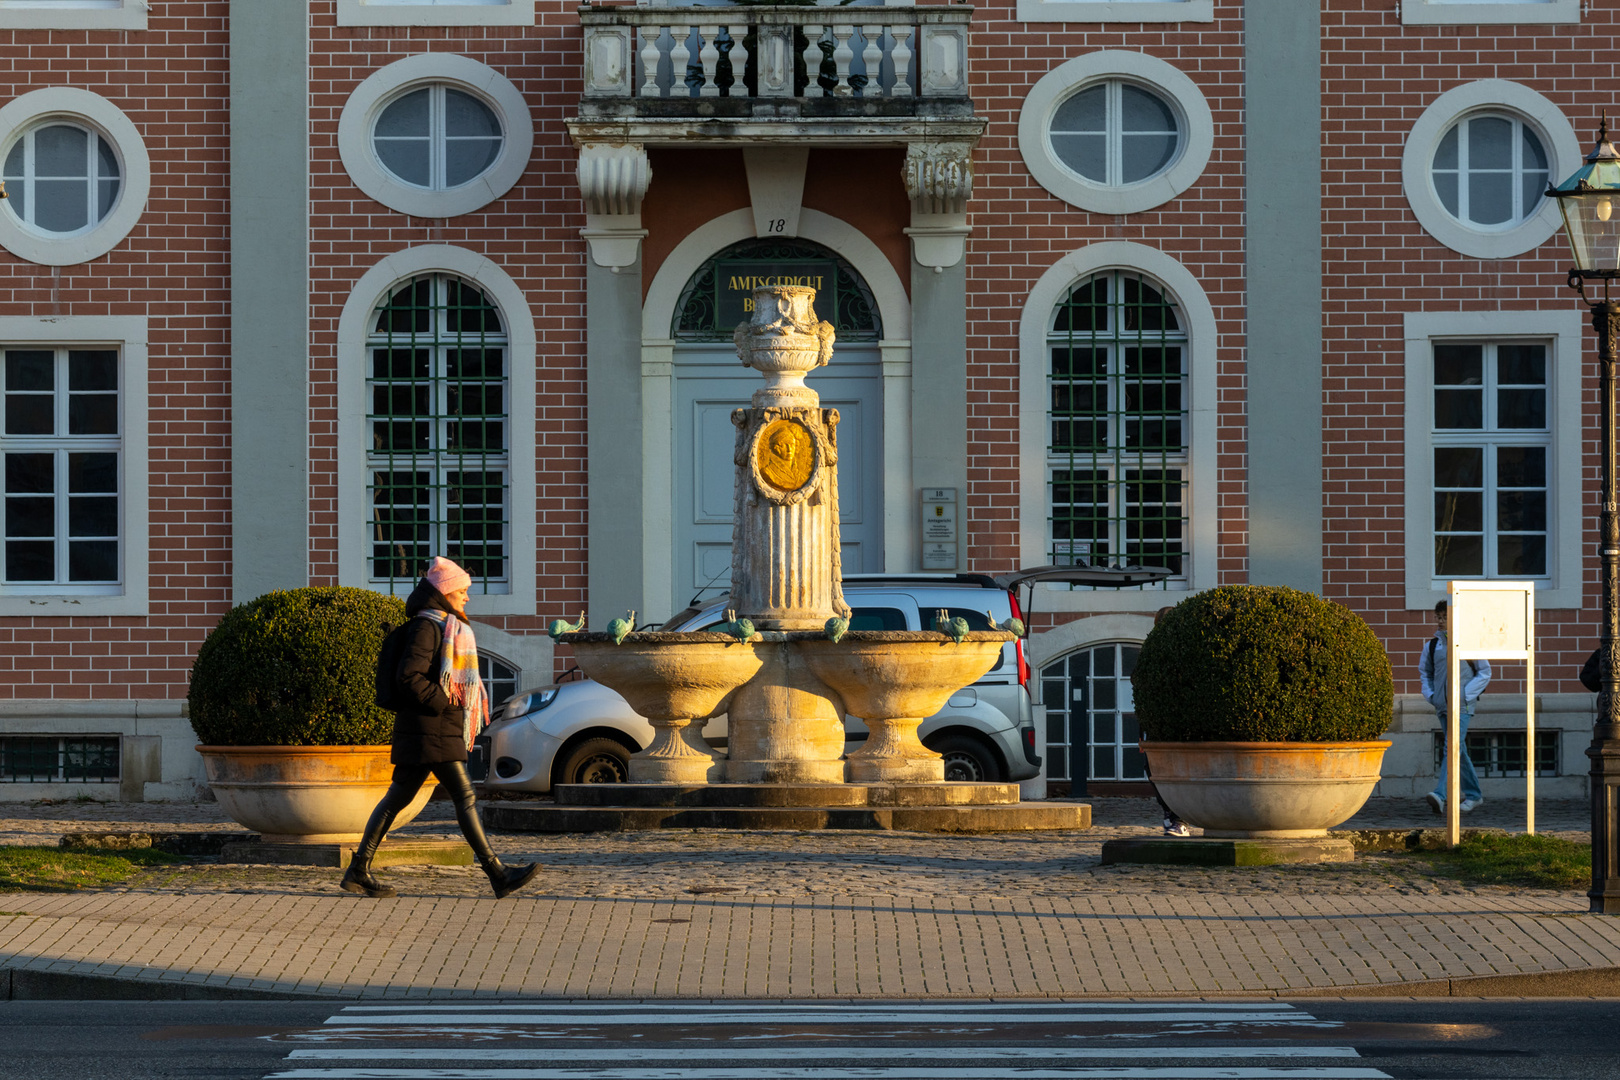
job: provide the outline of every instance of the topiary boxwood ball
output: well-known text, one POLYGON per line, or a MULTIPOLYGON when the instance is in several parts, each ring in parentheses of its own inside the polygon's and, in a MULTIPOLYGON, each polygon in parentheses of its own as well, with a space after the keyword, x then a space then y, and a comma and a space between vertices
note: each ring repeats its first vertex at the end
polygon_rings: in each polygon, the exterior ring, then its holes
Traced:
POLYGON ((1222 586, 1187 599, 1168 611, 1144 640, 1132 679, 1136 714, 1146 740, 1173 742, 1346 742, 1375 740, 1387 730, 1393 717, 1393 682, 1387 653, 1366 622, 1348 608, 1284 586, 1222 586))
POLYGON ((402 599, 352 587, 313 587, 269 593, 229 611, 200 646, 191 671, 188 699, 192 725, 201 744, 239 746, 283 745, 296 746, 378 745, 391 741, 393 714, 374 706, 375 664, 386 631, 406 621, 402 599))

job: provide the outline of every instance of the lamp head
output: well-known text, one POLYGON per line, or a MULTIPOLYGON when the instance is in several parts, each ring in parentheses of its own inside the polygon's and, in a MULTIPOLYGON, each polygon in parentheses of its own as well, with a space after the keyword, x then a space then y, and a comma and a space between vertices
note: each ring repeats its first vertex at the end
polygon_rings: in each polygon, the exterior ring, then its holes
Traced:
POLYGON ((1547 195, 1556 200, 1562 215, 1565 233, 1575 261, 1575 268, 1571 273, 1572 282, 1589 277, 1610 278, 1620 275, 1620 215, 1614 212, 1620 204, 1620 152, 1608 138, 1605 116, 1601 122, 1596 146, 1586 158, 1582 167, 1561 183, 1548 189, 1547 195))

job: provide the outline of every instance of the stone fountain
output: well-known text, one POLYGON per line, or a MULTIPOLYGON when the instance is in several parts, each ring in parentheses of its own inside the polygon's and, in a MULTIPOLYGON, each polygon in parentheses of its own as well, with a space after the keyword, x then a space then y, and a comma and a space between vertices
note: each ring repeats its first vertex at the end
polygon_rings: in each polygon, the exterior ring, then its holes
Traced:
MULTIPOLYGON (((582 805, 775 807, 779 808, 902 806, 1011 811, 1043 809, 1019 805, 1016 784, 944 784, 942 758, 920 744, 916 729, 957 691, 987 673, 1012 635, 1005 631, 963 633, 850 631, 840 582, 837 410, 824 408, 804 377, 833 357, 834 327, 814 314, 812 288, 771 286, 754 291, 752 319, 738 326, 733 336, 741 362, 765 376, 749 407, 733 412, 735 480, 731 604, 735 614, 715 632, 561 633, 585 675, 617 691, 656 728, 653 743, 631 758, 629 785, 565 785, 558 790, 558 807, 574 798, 582 805), (704 722, 723 713, 728 715, 728 754, 719 754, 701 737, 704 722), (870 733, 862 749, 844 758, 846 712, 864 720, 870 733)), ((1071 804, 1046 815, 1016 813, 1016 822, 966 828, 1085 828, 1090 808, 1071 804)), ((533 823, 534 814, 502 804, 485 810, 495 827, 554 829, 560 826, 533 823)), ((688 818, 654 824, 746 824, 688 818)), ((798 817, 785 827, 807 827, 798 817)))

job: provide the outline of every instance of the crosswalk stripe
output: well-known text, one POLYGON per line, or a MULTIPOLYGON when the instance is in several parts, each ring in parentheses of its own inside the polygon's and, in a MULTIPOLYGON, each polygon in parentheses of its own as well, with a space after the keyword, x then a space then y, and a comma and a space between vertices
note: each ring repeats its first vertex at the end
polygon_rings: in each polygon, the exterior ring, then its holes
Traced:
MULTIPOLYGON (((820 1023, 835 1018, 832 1014, 818 1012, 742 1013, 722 1009, 709 1013, 582 1013, 547 1017, 543 1012, 487 1011, 478 1015, 433 1013, 414 1010, 396 1013, 334 1016, 324 1023, 338 1027, 392 1026, 435 1027, 449 1024, 470 1029, 495 1025, 648 1026, 653 1025, 748 1025, 820 1023)), ((1307 1014, 1270 1011, 1241 1012, 1204 1010, 1170 1011, 1155 1007, 1145 1011, 1048 1013, 1026 1016, 1008 1014, 982 1015, 924 1012, 895 1014, 879 1009, 864 1009, 836 1017, 846 1024, 868 1024, 890 1022, 1069 1024, 1100 1023, 1179 1023, 1196 1022, 1249 1023, 1260 1022, 1293 1026, 1319 1023, 1307 1014)))
POLYGON ((1135 1078, 1162 1078, 1166 1080, 1339 1080, 1391 1080, 1388 1074, 1377 1069, 1326 1067, 1279 1068, 1251 1067, 1145 1067, 975 1069, 842 1068, 763 1068, 735 1069, 642 1067, 635 1069, 401 1069, 379 1068, 337 1069, 296 1069, 268 1074, 265 1080, 1131 1080, 1135 1078))
POLYGON ((477 1047, 383 1048, 325 1047, 293 1050, 289 1060, 444 1060, 558 1062, 624 1062, 669 1061, 690 1058, 719 1062, 759 1060, 784 1061, 818 1061, 874 1059, 898 1061, 939 1059, 1009 1061, 1109 1059, 1141 1060, 1152 1059, 1292 1058, 1309 1059, 1359 1058, 1353 1046, 1288 1046, 1250 1047, 960 1047, 936 1048, 876 1046, 763 1047, 746 1049, 690 1047, 616 1049, 600 1048, 499 1048, 477 1047))

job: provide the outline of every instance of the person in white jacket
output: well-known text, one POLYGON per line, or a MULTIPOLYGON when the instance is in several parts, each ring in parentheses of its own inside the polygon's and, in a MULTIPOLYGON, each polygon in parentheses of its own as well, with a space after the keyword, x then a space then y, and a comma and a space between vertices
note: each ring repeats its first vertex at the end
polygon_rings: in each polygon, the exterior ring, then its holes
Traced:
MULTIPOLYGON (((1492 672, 1487 659, 1462 660, 1460 668, 1464 681, 1462 689, 1459 718, 1461 811, 1470 812, 1484 801, 1474 766, 1466 750, 1466 738, 1475 703, 1490 682, 1492 672)), ((1448 708, 1447 694, 1449 666, 1447 660, 1445 627, 1448 601, 1441 600, 1435 607, 1437 632, 1422 648, 1418 667, 1422 695, 1435 708, 1443 732, 1446 728, 1448 708)), ((1436 813, 1444 813, 1447 782, 1446 766, 1450 755, 1442 755, 1437 787, 1426 798, 1436 813)))

